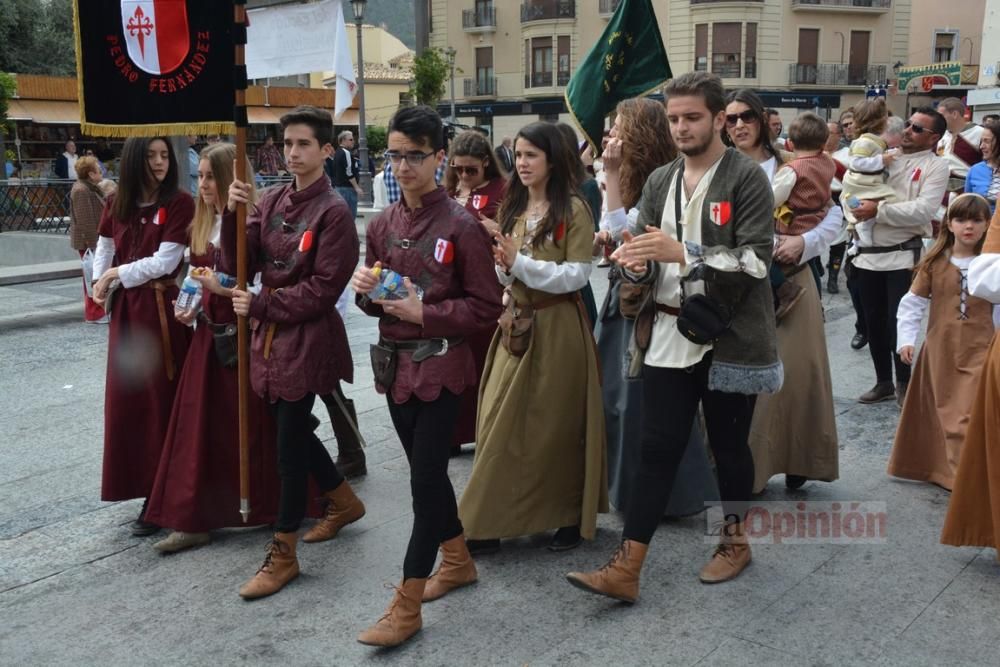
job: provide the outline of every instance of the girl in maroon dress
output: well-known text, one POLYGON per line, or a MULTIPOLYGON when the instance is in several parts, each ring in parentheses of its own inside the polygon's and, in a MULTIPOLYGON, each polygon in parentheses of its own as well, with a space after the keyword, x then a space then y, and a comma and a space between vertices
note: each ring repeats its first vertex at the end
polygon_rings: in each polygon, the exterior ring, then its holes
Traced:
MULTIPOLYGON (((445 186, 451 197, 461 204, 492 233, 500 229, 494 220, 506 190, 507 177, 484 136, 475 130, 468 130, 457 135, 451 143, 449 151, 449 161, 445 176, 445 186)), ((475 441, 475 434, 479 386, 478 382, 463 393, 461 406, 452 444, 452 456, 460 453, 462 444, 475 441)), ((492 339, 497 324, 492 322, 489 327, 466 338, 474 357, 477 376, 481 378, 492 339)), ((496 283, 497 294, 502 294, 502 286, 496 283)))
MULTIPOLYGON (((225 274, 217 274, 222 209, 234 175, 235 147, 231 144, 213 144, 202 151, 198 171, 199 192, 190 233, 190 273, 205 286, 199 307, 176 313, 176 320, 196 327, 178 383, 177 392, 146 516, 147 520, 175 531, 153 546, 161 552, 173 552, 210 542, 210 529, 243 525, 240 514, 238 399, 237 373, 234 355, 225 360, 216 349, 216 338, 235 347, 235 317, 225 274)), ((273 421, 262 398, 250 392, 248 409, 250 417, 249 439, 251 504, 253 524, 271 523, 276 519, 279 483, 273 464, 277 457, 273 421)))
MULTIPOLYGON (((176 279, 187 242, 187 229, 195 210, 191 196, 178 190, 178 164, 171 145, 165 138, 128 138, 121 156, 121 176, 117 195, 109 199, 101 218, 94 268, 94 300, 111 314, 105 402, 105 423, 102 500, 108 501, 147 498, 152 488, 173 403, 177 379, 185 357, 190 334, 186 327, 174 319, 171 304, 178 294, 176 279)), ((137 536, 155 533, 159 528, 145 519, 146 502, 131 530, 137 536)))

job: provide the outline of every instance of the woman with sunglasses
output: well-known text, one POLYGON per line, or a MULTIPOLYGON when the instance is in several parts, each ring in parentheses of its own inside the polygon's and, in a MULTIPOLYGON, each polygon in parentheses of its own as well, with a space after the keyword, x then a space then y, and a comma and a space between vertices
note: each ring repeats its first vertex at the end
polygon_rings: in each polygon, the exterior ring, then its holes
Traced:
POLYGON ((592 270, 593 220, 576 184, 576 151, 569 152, 562 134, 554 123, 538 122, 524 126, 515 139, 515 172, 498 216, 502 232, 495 235, 494 255, 498 280, 507 287, 507 311, 501 318, 501 331, 495 336, 482 379, 477 429, 477 451, 472 473, 458 508, 471 548, 480 552, 499 549, 499 539, 524 536, 557 529, 548 548, 557 551, 570 549, 595 536, 597 513, 607 511, 605 436, 601 389, 595 346, 579 294, 592 270))
MULTIPOLYGON (((507 187, 507 175, 497 160, 486 138, 476 130, 467 130, 456 136, 450 145, 448 167, 445 174, 445 187, 451 197, 464 206, 476 219, 480 221, 491 235, 500 229, 494 220, 507 187)), ((475 442, 476 421, 479 386, 478 380, 475 385, 466 389, 461 398, 462 402, 452 444, 452 455, 461 454, 461 444, 475 442)), ((474 357, 477 378, 482 376, 496 324, 492 322, 489 327, 476 334, 465 337, 474 357)), ((498 296, 502 293, 502 287, 497 283, 496 288, 498 296)))
MULTIPOLYGON (((603 377, 602 390, 606 420, 609 494, 611 502, 619 511, 626 512, 641 462, 639 425, 641 410, 642 378, 628 377, 627 358, 634 331, 634 320, 624 318, 620 311, 619 288, 622 278, 620 267, 615 263, 610 270, 608 292, 598 318, 596 335, 603 377)), ((648 177, 656 168, 670 163, 677 156, 663 104, 647 98, 633 98, 619 103, 614 123, 602 155, 605 176, 607 211, 601 216, 597 244, 602 245, 621 241, 625 229, 635 233, 642 190, 648 177)), ((701 511, 706 501, 718 500, 718 490, 699 428, 692 429, 691 442, 685 451, 666 512, 666 516, 685 516, 701 511)))
MULTIPOLYGON (((799 489, 808 479, 832 481, 838 478, 838 441, 833 402, 832 387, 820 294, 811 271, 807 269, 788 276, 788 280, 806 288, 795 307, 783 319, 777 330, 779 355, 784 368, 784 384, 777 394, 761 394, 758 398, 750 435, 755 470, 754 493, 762 491, 772 476, 784 473, 786 488, 799 489)), ((744 89, 730 93, 726 111, 726 132, 723 138, 742 152, 758 161, 771 182, 782 161, 781 154, 768 142, 763 105, 755 92, 744 89)), ((822 254, 842 229, 842 210, 833 206, 817 227, 799 236, 777 235, 773 262, 800 267, 822 254)))

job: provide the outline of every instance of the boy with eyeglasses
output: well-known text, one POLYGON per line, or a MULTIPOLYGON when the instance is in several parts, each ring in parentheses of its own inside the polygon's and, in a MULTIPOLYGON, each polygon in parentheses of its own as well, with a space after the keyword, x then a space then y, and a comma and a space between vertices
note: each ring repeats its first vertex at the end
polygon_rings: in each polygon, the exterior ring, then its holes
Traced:
POLYGON ((472 351, 464 339, 495 323, 501 312, 489 237, 483 226, 436 183, 435 172, 445 155, 444 128, 440 116, 426 105, 401 109, 390 121, 386 157, 402 190, 402 198, 374 218, 367 228, 365 266, 356 270, 352 282, 359 307, 369 315, 379 318, 379 342, 372 346, 372 362, 377 392, 386 394, 390 416, 409 462, 414 521, 403 567, 403 579, 385 615, 357 638, 362 643, 381 647, 402 644, 422 627, 421 605, 477 580, 477 571, 466 546, 453 489, 446 470, 462 392, 478 382, 472 351), (403 277, 408 297, 394 300, 371 300, 368 295, 379 283, 380 271, 391 269, 403 277), (438 571, 430 578, 439 546, 443 557, 438 571), (414 287, 423 289, 422 299, 414 287))

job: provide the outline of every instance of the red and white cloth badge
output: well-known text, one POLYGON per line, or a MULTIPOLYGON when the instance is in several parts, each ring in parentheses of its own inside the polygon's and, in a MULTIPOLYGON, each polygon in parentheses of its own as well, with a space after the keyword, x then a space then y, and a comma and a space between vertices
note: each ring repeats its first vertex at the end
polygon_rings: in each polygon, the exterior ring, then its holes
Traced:
POLYGON ((309 252, 313 244, 313 232, 310 230, 306 230, 301 237, 299 242, 298 251, 303 254, 309 252))
POLYGON ((919 180, 922 173, 921 169, 919 167, 914 169, 911 179, 912 182, 916 182, 919 180))
POLYGON ((476 194, 472 196, 471 201, 473 206, 477 211, 482 209, 486 207, 489 201, 489 196, 482 194, 476 194))
POLYGON ((436 241, 434 253, 435 260, 442 264, 451 264, 454 258, 454 245, 452 242, 442 238, 440 238, 436 241))
MULTIPOLYGON (((166 220, 167 216, 167 212, 165 207, 160 207, 157 211, 151 221, 154 225, 158 226, 163 225, 166 220)), ((142 221, 145 222, 145 220, 142 221)))
POLYGON ((709 211, 711 221, 718 226, 724 226, 731 220, 731 204, 727 201, 722 202, 711 202, 709 211))

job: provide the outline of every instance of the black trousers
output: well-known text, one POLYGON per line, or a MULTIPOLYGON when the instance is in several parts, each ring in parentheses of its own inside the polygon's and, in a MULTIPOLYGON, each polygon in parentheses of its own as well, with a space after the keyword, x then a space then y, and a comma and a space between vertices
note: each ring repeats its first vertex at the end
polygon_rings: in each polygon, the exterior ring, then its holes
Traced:
POLYGON ((648 544, 664 514, 700 401, 704 410, 709 442, 716 462, 721 500, 727 522, 743 520, 751 496, 754 477, 754 465, 748 438, 756 397, 710 390, 707 386, 711 357, 711 353, 694 366, 686 369, 661 368, 644 365, 643 370, 641 427, 641 467, 633 488, 622 538, 648 544))
POLYGON ((861 334, 867 336, 867 326, 864 311, 861 300, 860 288, 857 275, 857 269, 854 268, 853 261, 849 258, 844 267, 846 282, 856 316, 855 323, 855 330, 857 334, 861 334))
POLYGON ((910 380, 911 368, 902 362, 896 352, 896 318, 899 302, 908 291, 912 280, 912 271, 908 269, 889 271, 877 271, 855 268, 868 330, 868 345, 875 369, 878 382, 891 382, 893 378, 893 366, 895 366, 896 381, 906 383, 910 380))
POLYGON ((413 396, 403 404, 397 404, 387 395, 389 413, 410 465, 410 480, 414 522, 404 562, 404 579, 428 577, 432 571, 440 543, 461 535, 464 530, 458 516, 456 497, 448 474, 449 452, 460 405, 460 397, 442 388, 440 397, 427 403, 413 396))
POLYGON ((298 401, 278 400, 271 408, 276 421, 277 437, 278 468, 281 485, 278 516, 275 526, 276 532, 293 532, 298 530, 306 511, 308 488, 308 478, 311 474, 320 490, 325 493, 338 487, 344 481, 323 444, 314 433, 310 417, 315 398, 315 394, 308 394, 298 401))

